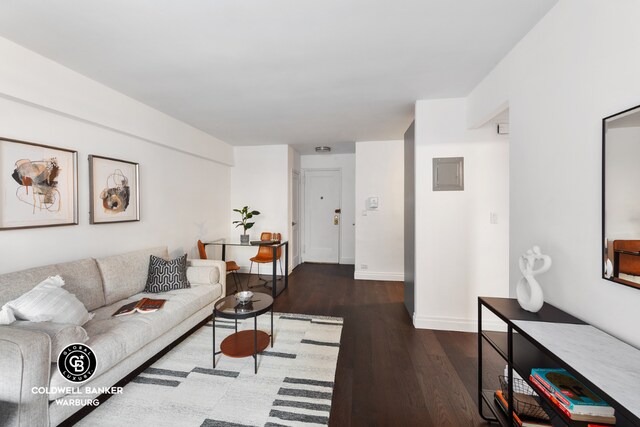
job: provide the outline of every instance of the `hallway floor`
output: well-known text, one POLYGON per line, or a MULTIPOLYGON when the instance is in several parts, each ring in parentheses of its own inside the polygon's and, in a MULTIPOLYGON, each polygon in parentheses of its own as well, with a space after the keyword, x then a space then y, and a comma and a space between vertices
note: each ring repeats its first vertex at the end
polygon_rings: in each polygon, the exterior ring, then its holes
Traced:
MULTIPOLYGON (((275 311, 283 312, 338 316, 345 318, 333 397, 330 426, 405 426, 444 427, 483 426, 488 425, 479 417, 476 403, 477 363, 477 335, 472 333, 450 332, 415 329, 403 303, 403 284, 399 282, 353 280, 354 267, 350 265, 302 264, 295 269, 289 279, 289 288, 278 297, 275 304, 275 311)), ((485 375, 497 388, 497 377, 505 363, 491 352, 485 352, 485 375)), ((228 286, 233 294, 233 279, 228 276, 228 286)), ((245 289, 248 275, 240 275, 245 289)), ((254 287, 253 291, 266 291, 266 288, 254 287)), ((252 284, 257 283, 257 275, 251 277, 252 284)))

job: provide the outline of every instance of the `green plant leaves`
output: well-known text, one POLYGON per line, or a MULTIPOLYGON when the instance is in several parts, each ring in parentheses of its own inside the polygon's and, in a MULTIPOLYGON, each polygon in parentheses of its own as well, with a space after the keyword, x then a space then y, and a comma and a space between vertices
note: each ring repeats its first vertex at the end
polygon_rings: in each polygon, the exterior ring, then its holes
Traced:
POLYGON ((238 221, 233 221, 232 224, 235 224, 236 229, 242 225, 245 231, 253 227, 254 222, 246 222, 251 218, 256 215, 260 215, 260 212, 256 210, 250 210, 249 206, 245 206, 241 209, 233 209, 234 212, 241 214, 242 219, 238 221))

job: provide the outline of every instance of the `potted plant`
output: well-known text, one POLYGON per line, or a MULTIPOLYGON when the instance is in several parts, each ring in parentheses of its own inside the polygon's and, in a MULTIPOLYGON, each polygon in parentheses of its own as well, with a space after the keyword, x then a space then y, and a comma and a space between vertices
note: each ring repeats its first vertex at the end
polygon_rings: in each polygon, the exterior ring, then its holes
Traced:
POLYGON ((241 243, 249 243, 249 236, 246 231, 253 227, 256 222, 249 222, 250 219, 260 214, 260 212, 256 210, 250 210, 249 206, 245 206, 241 209, 233 209, 233 211, 240 213, 242 219, 238 221, 232 221, 236 228, 243 226, 244 233, 240 237, 241 243))

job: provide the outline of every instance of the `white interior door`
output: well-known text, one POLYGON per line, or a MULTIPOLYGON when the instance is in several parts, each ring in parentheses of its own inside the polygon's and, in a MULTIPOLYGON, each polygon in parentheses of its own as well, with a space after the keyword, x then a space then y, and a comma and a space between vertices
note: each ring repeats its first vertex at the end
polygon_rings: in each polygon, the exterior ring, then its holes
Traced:
POLYGON ((305 175, 304 198, 304 244, 303 255, 304 261, 330 263, 338 263, 339 259, 341 191, 341 170, 306 170, 305 175))
POLYGON ((300 223, 299 219, 300 209, 300 174, 297 172, 293 172, 292 181, 292 213, 291 236, 290 246, 292 255, 292 269, 300 264, 300 223))

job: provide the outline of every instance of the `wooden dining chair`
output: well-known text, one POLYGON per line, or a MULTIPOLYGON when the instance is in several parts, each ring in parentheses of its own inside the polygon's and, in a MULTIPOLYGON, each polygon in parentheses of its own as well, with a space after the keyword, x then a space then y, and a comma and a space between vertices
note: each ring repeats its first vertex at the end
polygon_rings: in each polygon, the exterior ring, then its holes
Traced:
MULTIPOLYGON (((258 275, 258 280, 265 282, 260 285, 268 286, 266 284, 272 281, 261 278, 259 268, 260 264, 273 263, 273 250, 271 246, 266 245, 264 246, 259 246, 256 256, 249 259, 251 261, 249 274, 251 274, 252 268, 254 261, 257 265, 258 275)), ((268 241, 272 240, 281 241, 281 233, 262 232, 260 239, 262 241, 268 241)), ((276 261, 279 262, 280 266, 281 275, 284 276, 282 266, 281 253, 282 255, 281 247, 278 247, 276 251, 276 261)))
MULTIPOLYGON (((238 272, 240 268, 235 261, 225 261, 226 265, 227 274, 232 274, 236 288, 236 292, 241 291, 242 287, 239 284, 241 283, 238 277, 238 272)), ((200 257, 200 259, 207 259, 207 255, 206 251, 205 246, 201 240, 197 240, 197 245, 200 257)))

